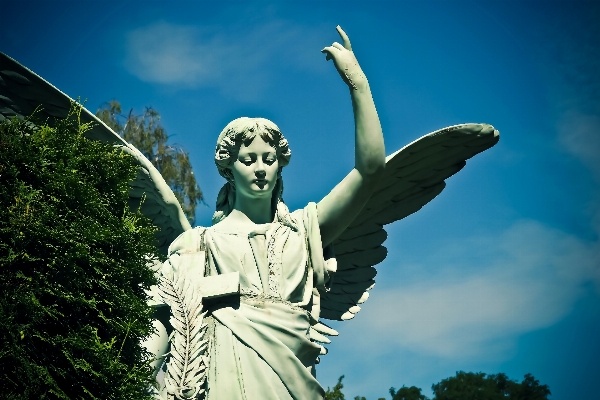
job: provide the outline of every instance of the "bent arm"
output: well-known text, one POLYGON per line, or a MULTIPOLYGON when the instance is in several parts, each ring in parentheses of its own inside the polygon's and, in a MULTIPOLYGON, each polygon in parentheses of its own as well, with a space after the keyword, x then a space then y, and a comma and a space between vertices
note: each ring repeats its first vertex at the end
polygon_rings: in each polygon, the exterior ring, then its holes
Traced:
POLYGON ((350 43, 345 33, 338 26, 338 31, 344 41, 344 47, 336 43, 332 46, 324 49, 329 58, 333 59, 340 76, 349 86, 354 114, 355 126, 355 168, 318 203, 318 217, 323 246, 330 244, 346 229, 359 213, 370 197, 385 168, 385 151, 382 130, 368 82, 351 50, 350 43))

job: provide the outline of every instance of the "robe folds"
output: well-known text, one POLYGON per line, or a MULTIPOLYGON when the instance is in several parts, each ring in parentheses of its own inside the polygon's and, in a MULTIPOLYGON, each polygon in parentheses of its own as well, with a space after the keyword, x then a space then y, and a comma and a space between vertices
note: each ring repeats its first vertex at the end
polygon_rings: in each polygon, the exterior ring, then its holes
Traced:
POLYGON ((169 249, 169 259, 166 263, 192 274, 211 276, 238 271, 240 278, 240 293, 205 302, 208 343, 208 364, 206 390, 206 399, 250 400, 257 399, 324 399, 324 390, 316 380, 314 369, 321 348, 310 340, 309 329, 319 319, 319 289, 323 290, 328 277, 324 261, 315 203, 309 203, 305 208, 291 213, 297 229, 276 222, 255 226, 250 230, 239 229, 228 231, 217 224, 209 228, 195 228, 185 232, 173 242, 169 249))

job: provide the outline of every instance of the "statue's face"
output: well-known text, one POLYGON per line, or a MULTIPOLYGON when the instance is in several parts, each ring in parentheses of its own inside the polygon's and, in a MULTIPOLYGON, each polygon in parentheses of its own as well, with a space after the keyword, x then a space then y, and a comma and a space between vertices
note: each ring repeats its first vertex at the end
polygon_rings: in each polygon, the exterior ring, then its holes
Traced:
POLYGON ((257 198, 267 197, 270 198, 277 180, 278 164, 276 149, 257 135, 254 138, 251 143, 243 143, 240 148, 237 158, 231 167, 236 187, 236 195, 240 195, 244 197, 257 198))

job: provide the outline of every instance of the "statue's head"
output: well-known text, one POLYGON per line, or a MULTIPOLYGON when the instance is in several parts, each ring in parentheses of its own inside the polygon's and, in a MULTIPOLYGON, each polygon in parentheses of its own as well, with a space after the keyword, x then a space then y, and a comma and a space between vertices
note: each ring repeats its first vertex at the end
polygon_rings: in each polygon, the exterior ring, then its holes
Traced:
POLYGON ((281 175, 282 168, 288 164, 292 153, 289 148, 288 143, 277 126, 272 122, 263 118, 251 118, 243 117, 234 120, 225 127, 217 139, 215 155, 215 162, 219 172, 227 181, 219 193, 216 206, 216 211, 213 217, 213 225, 226 217, 232 210, 235 202, 236 192, 236 184, 233 169, 241 148, 249 146, 258 138, 272 149, 277 161, 276 181, 271 190, 271 202, 275 220, 279 221, 295 229, 295 222, 290 219, 289 211, 282 200, 283 182, 281 175))
POLYGON ((288 143, 277 126, 272 122, 263 118, 255 118, 241 117, 230 122, 222 131, 217 140, 215 155, 215 162, 219 172, 228 182, 234 183, 231 168, 237 157, 242 144, 247 144, 253 141, 256 136, 258 136, 275 149, 280 170, 289 163, 291 152, 289 148, 288 143))

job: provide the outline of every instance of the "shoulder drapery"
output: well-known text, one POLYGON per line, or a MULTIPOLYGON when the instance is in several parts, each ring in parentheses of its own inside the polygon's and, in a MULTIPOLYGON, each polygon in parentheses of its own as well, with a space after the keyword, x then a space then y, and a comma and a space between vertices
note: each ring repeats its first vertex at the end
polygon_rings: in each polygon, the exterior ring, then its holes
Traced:
POLYGON ((310 324, 317 321, 319 316, 318 288, 324 289, 328 276, 324 263, 316 204, 311 202, 308 206, 291 214, 299 224, 297 232, 276 222, 258 226, 250 232, 221 230, 218 224, 210 228, 196 228, 183 233, 169 248, 169 259, 162 268, 178 268, 190 277, 215 275, 239 271, 241 295, 228 297, 208 304, 209 344, 209 367, 207 379, 207 399, 323 399, 324 391, 314 376, 314 366, 321 348, 309 339, 310 324))

